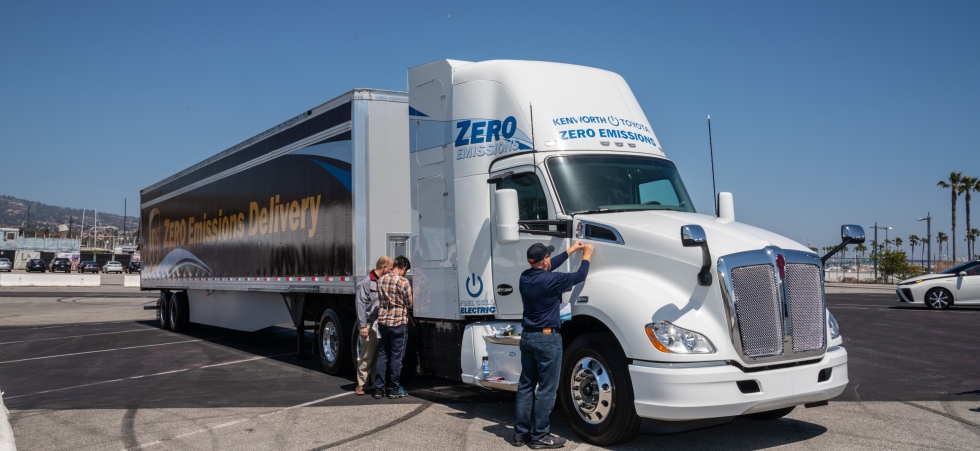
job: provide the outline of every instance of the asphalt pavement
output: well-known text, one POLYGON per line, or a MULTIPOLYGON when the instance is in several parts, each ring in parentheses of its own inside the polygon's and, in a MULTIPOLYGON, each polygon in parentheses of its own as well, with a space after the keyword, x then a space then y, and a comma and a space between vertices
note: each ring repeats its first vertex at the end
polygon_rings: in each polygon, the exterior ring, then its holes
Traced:
MULTIPOLYGON (((0 385, 19 450, 219 449, 254 450, 385 449, 507 449, 513 415, 513 394, 489 391, 446 380, 419 377, 405 384, 411 396, 393 401, 353 395, 354 379, 324 375, 315 357, 299 361, 295 355, 295 331, 286 324, 249 334, 210 326, 189 334, 176 334, 158 329, 154 311, 142 308, 154 300, 153 294, 108 285, 89 289, 5 289, 0 292, 0 385)), ((845 393, 823 408, 797 409, 782 420, 763 422, 740 419, 723 426, 671 435, 641 436, 614 449, 678 448, 683 449, 841 448, 858 449, 979 449, 980 439, 980 308, 968 307, 939 312, 897 303, 894 294, 828 294, 828 305, 839 322, 849 355, 850 382, 845 393)), ((572 440, 567 449, 590 449, 570 431, 559 409, 552 416, 553 431, 572 440)))

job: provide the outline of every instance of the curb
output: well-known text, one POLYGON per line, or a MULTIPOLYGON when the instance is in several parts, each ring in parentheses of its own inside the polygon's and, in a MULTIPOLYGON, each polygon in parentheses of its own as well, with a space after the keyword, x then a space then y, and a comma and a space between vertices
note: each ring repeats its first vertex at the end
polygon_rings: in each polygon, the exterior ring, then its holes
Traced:
POLYGON ((0 451, 16 451, 16 448, 14 438, 11 427, 8 421, 8 411, 3 403, 2 397, 3 393, 0 391, 0 451))

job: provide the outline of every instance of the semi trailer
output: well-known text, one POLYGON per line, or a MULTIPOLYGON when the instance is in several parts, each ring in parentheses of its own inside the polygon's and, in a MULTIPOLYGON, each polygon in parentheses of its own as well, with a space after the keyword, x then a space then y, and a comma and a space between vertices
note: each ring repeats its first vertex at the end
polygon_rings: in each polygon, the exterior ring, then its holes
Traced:
MULTIPOLYGON (((846 352, 836 323, 825 304, 823 262, 837 250, 821 257, 788 238, 736 221, 732 194, 720 193, 713 214, 698 214, 681 179, 624 79, 615 73, 588 67, 546 62, 442 60, 408 69, 408 92, 356 88, 141 191, 142 289, 159 291, 160 326, 179 332, 204 324, 251 332, 288 321, 296 325, 298 354, 305 354, 305 327, 314 326, 312 349, 329 375, 350 372, 359 347, 354 310, 354 284, 381 255, 410 257, 414 298, 406 372, 446 378, 489 389, 515 391, 519 376, 522 303, 518 289, 520 273, 529 267, 523 252, 536 241, 563 249, 577 240, 595 245, 589 279, 564 296, 566 316, 561 328, 564 350, 558 399, 569 424, 581 438, 602 446, 626 441, 639 432, 668 432, 725 423, 738 416, 775 420, 800 405, 820 406, 843 391, 848 381, 846 352)), ((865 240, 860 226, 843 226, 841 247, 865 240)), ((575 256, 556 270, 573 271, 581 261, 575 256)))

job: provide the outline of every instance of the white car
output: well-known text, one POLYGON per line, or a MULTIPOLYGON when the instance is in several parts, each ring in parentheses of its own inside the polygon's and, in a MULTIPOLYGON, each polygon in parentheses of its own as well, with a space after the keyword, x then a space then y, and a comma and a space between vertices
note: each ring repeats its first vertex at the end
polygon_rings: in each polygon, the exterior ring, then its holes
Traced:
POLYGON ((955 266, 936 274, 927 274, 911 279, 901 281, 897 287, 897 292, 901 301, 908 303, 924 303, 928 308, 942 310, 954 305, 980 305, 980 260, 975 260, 955 266))
POLYGON ((103 266, 102 271, 104 273, 116 272, 121 274, 124 269, 121 263, 117 261, 109 261, 103 266))
POLYGON ((12 264, 10 260, 6 258, 0 258, 0 271, 12 272, 12 264))

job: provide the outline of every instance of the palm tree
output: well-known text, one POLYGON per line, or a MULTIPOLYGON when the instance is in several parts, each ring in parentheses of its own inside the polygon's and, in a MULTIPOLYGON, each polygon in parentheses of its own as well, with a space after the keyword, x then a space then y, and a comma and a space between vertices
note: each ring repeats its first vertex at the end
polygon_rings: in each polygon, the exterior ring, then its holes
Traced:
POLYGON ((856 246, 855 251, 856 253, 860 253, 861 257, 857 262, 857 277, 860 282, 860 276, 861 260, 863 260, 865 252, 867 251, 867 247, 862 243, 856 246))
POLYGON ((915 259, 914 258, 914 248, 919 244, 920 240, 920 239, 917 235, 913 234, 909 236, 909 243, 911 247, 911 258, 915 259))
POLYGON ((956 213, 956 201, 961 189, 963 177, 961 172, 951 172, 948 181, 940 180, 937 184, 937 186, 951 189, 951 201, 952 223, 951 235, 952 237, 952 256, 951 260, 955 261, 956 248, 955 241, 956 213))
POLYGON ((941 232, 938 232, 936 240, 939 245, 940 249, 940 254, 942 254, 942 244, 948 241, 948 237, 945 233, 940 231, 941 232))
POLYGON ((894 241, 894 243, 896 247, 896 251, 899 251, 903 243, 903 241, 900 237, 896 237, 894 241))
MULTIPOLYGON (((976 248, 975 247, 976 240, 980 237, 980 229, 972 228, 968 235, 968 239, 971 245, 971 249, 975 252, 976 248)), ((975 257, 971 254, 971 260, 975 257)))
MULTIPOLYGON (((966 226, 967 235, 972 229, 971 227, 970 210, 971 192, 975 190, 980 192, 980 178, 974 177, 962 177, 959 189, 960 193, 964 194, 965 198, 966 226)), ((973 252, 974 250, 971 241, 967 238, 967 254, 972 259, 973 252)))

